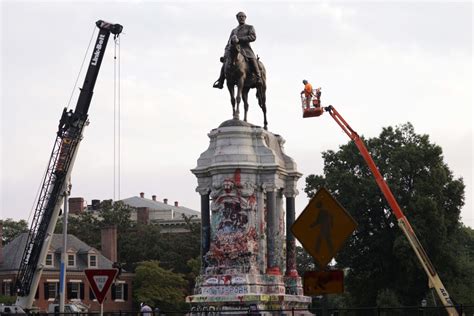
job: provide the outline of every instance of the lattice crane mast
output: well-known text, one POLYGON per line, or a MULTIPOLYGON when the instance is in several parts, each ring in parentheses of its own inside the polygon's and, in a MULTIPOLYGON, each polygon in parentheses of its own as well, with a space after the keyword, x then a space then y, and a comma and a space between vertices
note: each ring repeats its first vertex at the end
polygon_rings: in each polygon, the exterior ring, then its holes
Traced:
POLYGON ((39 283, 47 253, 65 194, 68 190, 69 180, 85 126, 88 125, 88 112, 92 97, 93 91, 110 34, 117 38, 124 28, 119 24, 113 24, 100 20, 95 23, 99 30, 82 88, 74 111, 64 108, 60 121, 57 134, 39 195, 20 265, 16 282, 17 298, 16 305, 28 310, 32 307, 34 296, 39 283))

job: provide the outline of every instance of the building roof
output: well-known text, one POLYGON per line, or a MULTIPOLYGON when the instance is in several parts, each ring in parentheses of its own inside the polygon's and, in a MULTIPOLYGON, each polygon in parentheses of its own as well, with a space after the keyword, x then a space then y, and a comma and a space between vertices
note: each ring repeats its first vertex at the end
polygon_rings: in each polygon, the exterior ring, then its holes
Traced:
MULTIPOLYGON (((88 258, 87 254, 94 253, 97 255, 98 263, 98 268, 111 268, 113 263, 103 255, 96 249, 88 245, 73 235, 67 235, 67 250, 73 250, 76 254, 76 267, 67 267, 67 271, 81 271, 88 268, 88 258)), ((7 271, 18 270, 20 265, 22 255, 26 245, 26 240, 29 233, 22 233, 3 247, 3 255, 4 261, 0 265, 0 271, 7 271)), ((54 253, 54 267, 45 267, 44 271, 59 270, 60 264, 60 255, 63 243, 63 238, 62 234, 54 234, 50 246, 50 252, 54 253)))
POLYGON ((136 196, 120 200, 123 202, 123 203, 135 208, 145 207, 152 211, 170 211, 170 210, 174 211, 174 215, 173 219, 181 219, 181 214, 188 216, 196 216, 197 218, 201 218, 201 213, 195 210, 191 209, 181 206, 176 206, 153 200, 136 196))

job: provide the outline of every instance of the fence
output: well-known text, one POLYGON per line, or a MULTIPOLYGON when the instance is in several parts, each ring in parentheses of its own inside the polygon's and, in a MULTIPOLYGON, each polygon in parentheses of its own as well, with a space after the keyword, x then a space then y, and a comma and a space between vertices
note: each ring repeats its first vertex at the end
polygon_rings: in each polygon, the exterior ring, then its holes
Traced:
MULTIPOLYGON (((275 310, 257 310, 244 308, 233 310, 215 310, 203 309, 198 311, 194 310, 179 310, 141 313, 138 311, 128 311, 104 312, 103 316, 177 316, 181 315, 192 316, 218 316, 222 315, 243 316, 247 315, 252 316, 266 316, 270 315, 275 316, 311 315, 318 316, 448 316, 445 308, 441 306, 435 307, 425 307, 413 306, 411 307, 371 307, 349 308, 328 308, 326 311, 320 308, 314 309, 297 309, 275 310)), ((474 316, 474 305, 457 305, 455 307, 460 315, 465 316, 474 316)), ((86 313, 48 313, 38 315, 51 316, 98 316, 101 312, 90 312, 86 313)), ((20 316, 17 314, 10 314, 13 316, 20 316)))

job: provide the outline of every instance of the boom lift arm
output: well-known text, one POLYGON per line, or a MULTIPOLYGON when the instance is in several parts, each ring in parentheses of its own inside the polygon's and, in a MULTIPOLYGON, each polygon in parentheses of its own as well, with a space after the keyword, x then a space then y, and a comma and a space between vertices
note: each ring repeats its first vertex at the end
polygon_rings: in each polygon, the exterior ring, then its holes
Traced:
POLYGON ((82 136, 84 127, 88 124, 88 111, 91 101, 95 84, 110 34, 112 33, 116 37, 120 34, 123 28, 120 24, 112 24, 100 20, 95 23, 99 31, 85 78, 74 112, 64 108, 60 121, 57 134, 39 195, 20 265, 16 282, 17 296, 16 305, 28 310, 32 307, 34 296, 38 286, 47 253, 58 217, 65 193, 68 189, 69 180, 82 136))
POLYGON ((458 316, 458 311, 452 306, 454 305, 447 291, 439 277, 434 267, 422 246, 408 220, 402 211, 397 201, 393 195, 388 185, 381 174, 372 158, 363 141, 359 136, 341 116, 331 104, 324 108, 348 136, 353 140, 370 169, 373 174, 378 185, 386 199, 391 209, 397 220, 398 225, 405 235, 427 275, 429 280, 429 286, 434 287, 439 298, 450 316, 458 316))

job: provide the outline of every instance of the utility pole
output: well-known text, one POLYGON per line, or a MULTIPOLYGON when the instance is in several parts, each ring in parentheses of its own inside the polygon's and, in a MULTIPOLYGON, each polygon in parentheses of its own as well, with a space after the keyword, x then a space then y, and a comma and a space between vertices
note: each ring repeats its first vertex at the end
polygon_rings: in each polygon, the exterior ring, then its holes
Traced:
POLYGON ((68 213, 68 197, 70 193, 71 186, 70 183, 68 187, 63 194, 64 198, 63 217, 63 241, 61 257, 60 275, 59 308, 59 313, 64 313, 65 307, 65 300, 66 276, 67 254, 67 235, 68 213))

